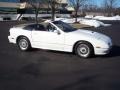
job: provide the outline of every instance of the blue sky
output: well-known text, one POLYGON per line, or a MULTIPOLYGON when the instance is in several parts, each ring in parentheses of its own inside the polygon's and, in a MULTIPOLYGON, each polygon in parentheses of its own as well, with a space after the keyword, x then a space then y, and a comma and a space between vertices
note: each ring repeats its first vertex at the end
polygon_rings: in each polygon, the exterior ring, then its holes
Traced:
MULTIPOLYGON (((100 6, 102 5, 103 0, 92 0, 94 3, 100 6)), ((116 0, 117 2, 117 4, 116 5, 120 7, 120 0, 116 0)))
POLYGON ((9 1, 16 2, 20 0, 18 0, 0 0, 1 1, 5 2, 9 1))
MULTIPOLYGON (((96 4, 100 6, 102 5, 103 0, 90 0, 90 2, 96 4)), ((0 0, 1 1, 12 1, 15 2, 20 0, 0 0)), ((117 5, 118 6, 120 7, 120 0, 118 0, 117 5)))

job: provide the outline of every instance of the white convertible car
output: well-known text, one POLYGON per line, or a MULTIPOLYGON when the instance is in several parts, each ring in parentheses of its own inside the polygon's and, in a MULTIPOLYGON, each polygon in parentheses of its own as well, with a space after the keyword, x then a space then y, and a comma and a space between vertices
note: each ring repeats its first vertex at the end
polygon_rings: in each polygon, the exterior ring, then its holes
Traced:
POLYGON ((108 36, 92 31, 79 29, 77 30, 71 26, 61 21, 53 21, 55 22, 50 21, 48 22, 44 22, 37 24, 27 24, 16 26, 10 29, 10 34, 8 37, 10 43, 13 43, 18 45, 19 49, 23 51, 27 51, 31 49, 29 48, 36 48, 52 50, 61 51, 70 52, 74 52, 79 56, 85 58, 89 57, 92 55, 103 55, 108 54, 112 46, 112 44, 111 40, 108 36))

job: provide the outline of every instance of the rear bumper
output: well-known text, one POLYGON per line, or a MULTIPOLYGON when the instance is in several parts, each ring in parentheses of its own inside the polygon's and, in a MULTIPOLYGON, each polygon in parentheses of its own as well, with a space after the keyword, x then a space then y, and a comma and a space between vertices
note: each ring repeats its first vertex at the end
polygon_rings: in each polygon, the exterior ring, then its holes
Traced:
POLYGON ((14 43, 15 45, 16 41, 15 38, 14 38, 10 36, 8 36, 9 43, 14 43))

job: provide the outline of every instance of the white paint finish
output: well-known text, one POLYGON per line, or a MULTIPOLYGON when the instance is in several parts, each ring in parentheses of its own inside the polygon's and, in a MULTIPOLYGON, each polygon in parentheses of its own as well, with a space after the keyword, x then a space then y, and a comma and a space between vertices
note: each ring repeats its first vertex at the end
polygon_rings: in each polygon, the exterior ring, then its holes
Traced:
POLYGON ((17 38, 20 36, 26 36, 30 41, 31 43, 31 31, 25 30, 21 29, 23 28, 14 27, 10 29, 10 34, 9 38, 11 38, 9 41, 12 43, 12 41, 16 42, 17 44, 16 40, 17 42, 17 38), (11 41, 12 37, 13 38, 15 39, 13 40, 11 41))
POLYGON ((10 36, 8 37, 10 42, 12 43, 16 43, 15 42, 18 36, 22 35, 27 37, 30 41, 33 48, 38 48, 45 49, 56 50, 61 51, 72 52, 73 48, 73 46, 74 46, 76 42, 81 41, 86 41, 92 44, 94 48, 94 51, 96 55, 103 55, 108 53, 110 48, 112 47, 112 43, 111 39, 107 36, 99 33, 87 30, 84 30, 80 29, 75 31, 69 32, 68 33, 64 32, 59 28, 51 22, 46 22, 49 23, 55 27, 60 33, 59 34, 56 32, 41 31, 35 30, 32 31, 24 30, 20 28, 14 28, 10 29, 10 36), (14 38, 14 40, 13 40, 9 38, 14 38), (99 47, 101 48, 96 48, 99 47))
POLYGON ((50 49, 60 50, 64 48, 64 36, 65 35, 61 34, 60 35, 54 32, 42 31, 32 31, 32 40, 35 46, 50 49))

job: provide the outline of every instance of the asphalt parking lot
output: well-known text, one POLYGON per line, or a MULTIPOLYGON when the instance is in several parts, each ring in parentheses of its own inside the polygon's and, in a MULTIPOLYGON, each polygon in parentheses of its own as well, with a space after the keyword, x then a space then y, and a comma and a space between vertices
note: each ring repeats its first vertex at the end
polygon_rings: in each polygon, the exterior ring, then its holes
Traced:
POLYGON ((110 23, 113 25, 108 27, 92 28, 88 28, 86 29, 91 29, 95 31, 103 33, 111 37, 113 41, 114 45, 114 46, 110 54, 103 56, 96 56, 92 58, 86 59, 82 59, 71 53, 58 52, 54 51, 40 50, 33 50, 29 52, 21 52, 15 45, 9 44, 7 37, 9 33, 9 28, 19 23, 17 22, 0 22, 0 90, 120 90, 120 21, 111 21, 105 23, 110 23))

